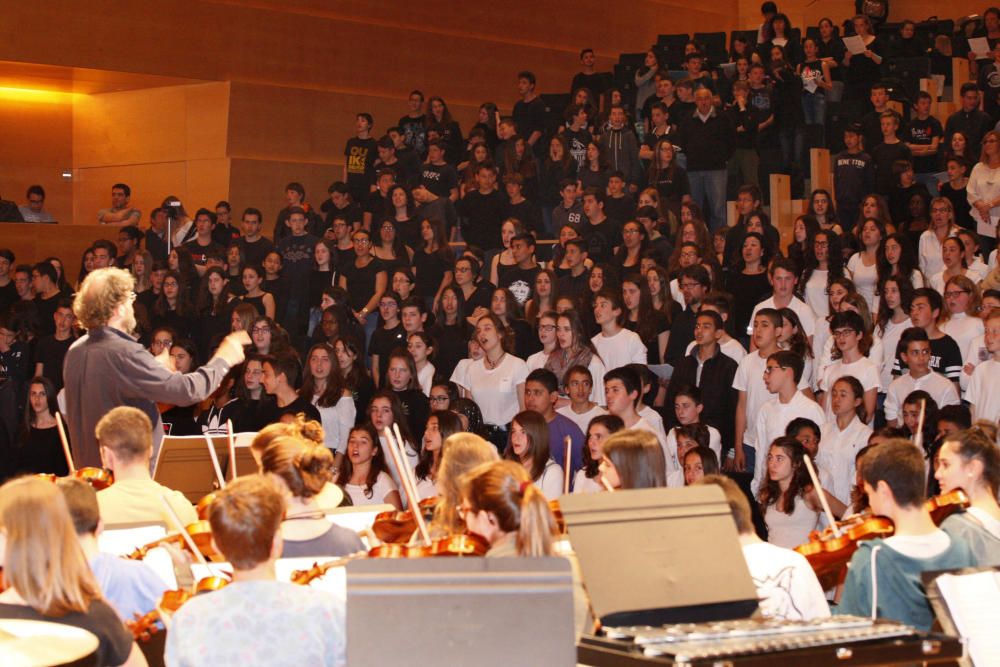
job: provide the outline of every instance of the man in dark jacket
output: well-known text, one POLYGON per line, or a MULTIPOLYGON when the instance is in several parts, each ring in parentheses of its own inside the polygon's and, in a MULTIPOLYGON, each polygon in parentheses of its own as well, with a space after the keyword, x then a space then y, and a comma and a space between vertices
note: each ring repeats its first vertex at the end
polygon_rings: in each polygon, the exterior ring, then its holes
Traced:
POLYGON ((711 91, 702 87, 695 92, 695 111, 690 115, 685 114, 680 120, 680 144, 684 146, 687 157, 687 169, 693 201, 707 213, 711 228, 716 229, 726 226, 726 192, 727 162, 733 153, 735 145, 735 131, 730 117, 716 112, 711 91))
POLYGON ((694 335, 695 344, 690 353, 676 364, 667 390, 664 413, 664 421, 667 429, 678 424, 673 408, 674 397, 681 386, 688 385, 698 387, 706 399, 700 421, 719 429, 724 448, 731 446, 734 434, 734 417, 738 395, 732 384, 738 367, 738 363, 722 352, 718 341, 724 330, 724 323, 720 314, 713 310, 700 310, 696 316, 694 335))
POLYGON ((950 146, 951 138, 955 132, 960 132, 967 138, 967 150, 969 154, 978 158, 980 154, 982 139, 986 132, 992 129, 994 124, 989 114, 979 109, 980 99, 980 92, 975 83, 967 82, 961 86, 961 108, 950 116, 947 119, 944 131, 946 145, 950 146))

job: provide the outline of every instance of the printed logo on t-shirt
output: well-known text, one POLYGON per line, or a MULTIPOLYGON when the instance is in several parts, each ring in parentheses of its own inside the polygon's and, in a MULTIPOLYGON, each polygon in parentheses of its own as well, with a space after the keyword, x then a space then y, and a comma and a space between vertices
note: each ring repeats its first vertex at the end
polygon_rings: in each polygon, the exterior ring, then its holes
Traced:
POLYGON ((763 599, 762 605, 768 616, 785 619, 804 619, 803 611, 796 607, 792 592, 792 581, 794 574, 794 567, 789 566, 781 568, 777 573, 763 578, 752 577, 759 596, 763 599))
POLYGON ((368 160, 369 148, 361 146, 351 146, 347 164, 347 170, 349 174, 364 174, 368 160))
POLYGON ((515 280, 510 284, 508 288, 515 297, 519 304, 525 304, 531 293, 531 286, 527 281, 521 280, 515 280))

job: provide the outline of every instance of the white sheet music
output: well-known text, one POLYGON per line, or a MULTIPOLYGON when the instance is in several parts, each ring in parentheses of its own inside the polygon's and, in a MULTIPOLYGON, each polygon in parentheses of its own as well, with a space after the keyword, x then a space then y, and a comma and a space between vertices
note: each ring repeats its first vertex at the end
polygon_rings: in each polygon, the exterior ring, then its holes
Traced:
POLYGON ((162 524, 158 523, 145 526, 138 526, 122 529, 106 529, 98 537, 98 547, 101 552, 109 553, 119 556, 126 556, 139 547, 162 538, 166 535, 166 529, 162 524))
POLYGON ((863 38, 857 35, 852 35, 842 39, 843 42, 848 51, 853 55, 863 54, 867 49, 863 38))
POLYGON ((971 52, 975 55, 976 59, 984 59, 989 58, 991 50, 988 39, 984 37, 968 38, 968 42, 971 52))
POLYGON ((997 631, 998 627, 997 611, 1000 607, 1000 571, 986 571, 963 575, 943 574, 935 580, 947 605, 960 636, 968 641, 969 656, 976 667, 986 667, 1000 665, 1000 635, 997 631))

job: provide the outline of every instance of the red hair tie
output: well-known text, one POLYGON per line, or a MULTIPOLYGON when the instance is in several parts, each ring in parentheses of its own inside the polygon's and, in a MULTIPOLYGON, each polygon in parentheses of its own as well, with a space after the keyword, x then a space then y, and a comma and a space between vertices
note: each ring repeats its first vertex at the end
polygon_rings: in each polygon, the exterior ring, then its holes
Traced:
POLYGON ((519 488, 520 493, 523 495, 528 487, 531 485, 531 481, 524 481, 520 483, 519 488))

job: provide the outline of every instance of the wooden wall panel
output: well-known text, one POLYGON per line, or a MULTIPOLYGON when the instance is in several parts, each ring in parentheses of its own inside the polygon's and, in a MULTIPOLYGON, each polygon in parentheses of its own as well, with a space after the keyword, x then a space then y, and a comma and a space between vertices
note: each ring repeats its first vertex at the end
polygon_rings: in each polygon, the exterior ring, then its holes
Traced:
POLYGON ((132 204, 140 209, 143 215, 143 225, 147 224, 149 212, 160 204, 167 195, 174 195, 181 198, 190 214, 203 205, 211 209, 218 200, 227 198, 229 193, 229 158, 115 165, 79 168, 75 171, 76 191, 74 221, 79 224, 94 224, 97 211, 110 205, 110 186, 117 182, 127 183, 132 189, 132 204))
POLYGON ((169 194, 179 195, 189 208, 193 204, 211 206, 228 195, 228 163, 226 156, 229 83, 210 83, 110 93, 85 96, 74 108, 73 133, 76 192, 74 219, 78 223, 92 224, 97 210, 108 205, 111 185, 116 182, 127 182, 133 189, 132 202, 146 214, 169 194))
POLYGON ((305 187, 307 203, 317 209, 327 197, 327 188, 333 182, 341 178, 341 167, 327 164, 233 158, 231 162, 230 199, 234 213, 234 217, 238 219, 246 207, 255 207, 261 210, 265 221, 264 229, 267 236, 271 234, 279 210, 286 205, 284 185, 292 181, 300 182, 305 187))
POLYGON ((79 273, 83 251, 97 239, 104 238, 114 241, 116 237, 116 229, 104 226, 90 225, 8 224, 0 223, 0 245, 14 250, 18 264, 39 261, 50 255, 60 258, 63 262, 67 278, 73 285, 79 273))
POLYGON ((273 83, 297 87, 369 92, 403 98, 414 85, 466 103, 506 97, 511 104, 515 96, 513 75, 520 69, 531 68, 539 75, 542 89, 557 91, 568 87, 581 46, 594 46, 613 59, 620 50, 642 50, 655 40, 657 32, 695 31, 706 24, 729 30, 735 23, 737 0, 721 0, 704 9, 683 6, 688 3, 643 0, 611 6, 596 0, 583 0, 573 4, 518 1, 484 7, 438 1, 412 8, 417 20, 410 20, 395 3, 325 2, 326 10, 303 14, 301 2, 288 11, 283 3, 247 2, 230 3, 181 1, 150 3, 133 0, 95 0, 88 3, 56 0, 46 4, 15 3, 0 30, 0 59, 67 65, 205 79, 273 83), (172 49, 164 39, 130 39, 127 48, 107 48, 123 35, 148 35, 152 27, 160 34, 183 34, 172 49))
POLYGON ((167 162, 195 158, 221 157, 225 155, 228 117, 228 83, 209 83, 189 86, 176 86, 82 96, 74 106, 74 125, 75 163, 81 167, 150 162, 167 162))
POLYGON ((14 201, 21 205, 26 204, 26 188, 33 184, 42 184, 46 191, 46 207, 57 219, 64 220, 72 216, 73 183, 61 179, 62 170, 71 168, 73 163, 72 140, 72 108, 67 99, 19 100, 0 97, 0 197, 14 201))

